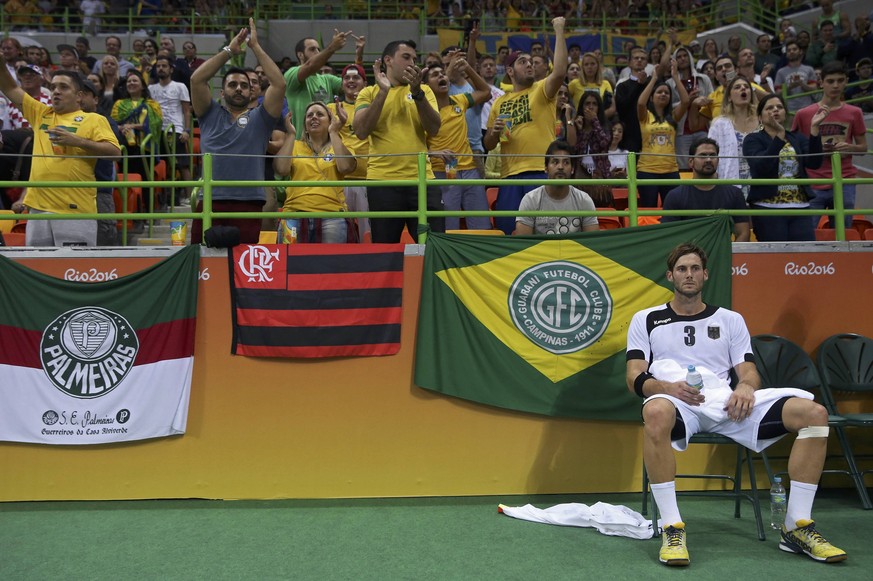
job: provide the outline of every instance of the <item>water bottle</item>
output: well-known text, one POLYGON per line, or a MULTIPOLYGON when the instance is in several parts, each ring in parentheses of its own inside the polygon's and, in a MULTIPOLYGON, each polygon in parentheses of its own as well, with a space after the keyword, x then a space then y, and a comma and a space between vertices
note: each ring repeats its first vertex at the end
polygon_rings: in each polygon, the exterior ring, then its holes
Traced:
POLYGON ((782 484, 781 477, 775 477, 770 492, 771 518, 771 527, 780 531, 783 526, 786 514, 787 498, 785 489, 782 484))
POLYGON ((688 365, 687 370, 686 379, 686 383, 690 386, 699 389, 703 388, 703 382, 702 377, 699 371, 697 371, 694 365, 688 365))

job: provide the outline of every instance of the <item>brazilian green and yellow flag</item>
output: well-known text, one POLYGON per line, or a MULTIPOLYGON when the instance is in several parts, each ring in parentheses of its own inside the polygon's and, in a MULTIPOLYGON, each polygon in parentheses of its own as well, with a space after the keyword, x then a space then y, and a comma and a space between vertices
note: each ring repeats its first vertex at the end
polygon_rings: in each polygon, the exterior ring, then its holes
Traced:
POLYGON ((426 389, 498 407, 547 415, 612 420, 639 420, 640 399, 628 392, 625 381, 625 355, 627 332, 633 314, 643 309, 668 302, 674 294, 666 278, 666 256, 679 243, 693 242, 707 251, 710 277, 704 289, 704 302, 729 308, 731 295, 730 218, 723 216, 674 222, 662 225, 594 232, 559 237, 540 236, 506 237, 430 234, 427 239, 417 339, 415 383, 426 389))

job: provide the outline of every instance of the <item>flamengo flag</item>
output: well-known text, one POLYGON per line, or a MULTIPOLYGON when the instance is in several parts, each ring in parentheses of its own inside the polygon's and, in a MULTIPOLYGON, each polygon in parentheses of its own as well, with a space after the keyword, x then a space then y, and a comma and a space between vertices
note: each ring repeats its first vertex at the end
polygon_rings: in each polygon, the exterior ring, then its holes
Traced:
POLYGON ((234 248, 230 268, 233 327, 232 353, 246 356, 315 358, 322 357, 392 355, 399 351, 403 277, 403 244, 298 244, 294 245, 241 245, 234 248))
POLYGON ((708 253, 710 277, 703 294, 708 304, 729 307, 731 294, 730 219, 724 216, 675 222, 663 225, 585 233, 563 237, 493 237, 429 234, 426 248, 416 352, 415 383, 427 389, 499 407, 554 416, 640 421, 640 399, 628 392, 625 381, 625 356, 627 332, 632 316, 638 311, 670 300, 674 294, 665 274, 667 253, 678 244, 692 240, 708 253))
POLYGON ((95 283, 69 282, 42 274, 0 256, 0 440, 49 444, 95 444, 137 440, 185 433, 192 376, 199 259, 199 246, 191 246, 140 272, 105 282, 95 283))

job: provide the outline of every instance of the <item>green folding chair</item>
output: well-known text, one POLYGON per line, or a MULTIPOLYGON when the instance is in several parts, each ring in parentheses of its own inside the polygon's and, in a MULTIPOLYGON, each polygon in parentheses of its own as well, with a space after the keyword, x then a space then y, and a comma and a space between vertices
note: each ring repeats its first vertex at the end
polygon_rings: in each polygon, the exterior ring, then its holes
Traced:
POLYGON ((845 418, 845 425, 835 428, 844 451, 864 508, 873 509, 864 480, 864 475, 873 471, 869 469, 863 471, 858 468, 851 445, 847 437, 845 428, 873 428, 873 413, 839 413, 834 392, 861 393, 873 393, 873 340, 857 334, 837 334, 828 338, 819 346, 818 357, 818 365, 822 380, 821 392, 824 403, 830 414, 837 414, 845 418))
MULTIPOLYGON (((829 412, 828 424, 838 436, 847 469, 827 469, 822 473, 833 474, 842 474, 851 478, 857 489, 863 506, 867 507, 871 501, 864 486, 857 487, 860 479, 856 478, 857 468, 856 461, 851 449, 840 436, 847 424, 846 418, 833 412, 833 408, 825 403, 821 388, 823 382, 813 361, 800 346, 781 336, 763 334, 752 337, 752 346, 763 387, 770 388, 792 387, 809 391, 818 397, 829 412)), ((778 459, 762 452, 761 456, 766 468, 771 485, 774 473, 771 468, 770 460, 778 459)))
MULTIPOLYGON (((693 496, 727 498, 733 498, 735 502, 734 518, 741 518, 741 501, 746 500, 751 503, 755 517, 758 539, 762 541, 766 540, 757 485, 753 466, 751 450, 722 435, 708 432, 702 432, 693 435, 688 444, 724 444, 736 446, 736 462, 734 474, 676 474, 676 479, 713 479, 731 482, 731 488, 727 490, 703 490, 699 491, 689 490, 677 491, 677 496, 693 496), (744 469, 744 465, 748 468, 750 487, 748 493, 742 489, 742 476, 744 469)), ((642 515, 647 516, 650 491, 647 470, 643 462, 642 505, 642 515)), ((659 534, 657 505, 653 502, 652 530, 656 539, 659 534)))

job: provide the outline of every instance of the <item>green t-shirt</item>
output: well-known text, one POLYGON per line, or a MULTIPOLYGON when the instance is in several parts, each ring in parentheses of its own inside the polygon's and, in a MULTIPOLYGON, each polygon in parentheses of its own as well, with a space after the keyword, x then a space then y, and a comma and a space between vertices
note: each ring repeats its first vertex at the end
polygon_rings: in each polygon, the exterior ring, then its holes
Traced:
POLYGON ((335 95, 342 96, 342 81, 338 76, 318 73, 311 75, 301 82, 298 78, 300 66, 296 66, 289 69, 284 75, 286 83, 286 98, 289 110, 292 114, 292 121, 300 136, 302 133, 305 111, 308 104, 314 101, 322 101, 326 104, 332 102, 335 95))

